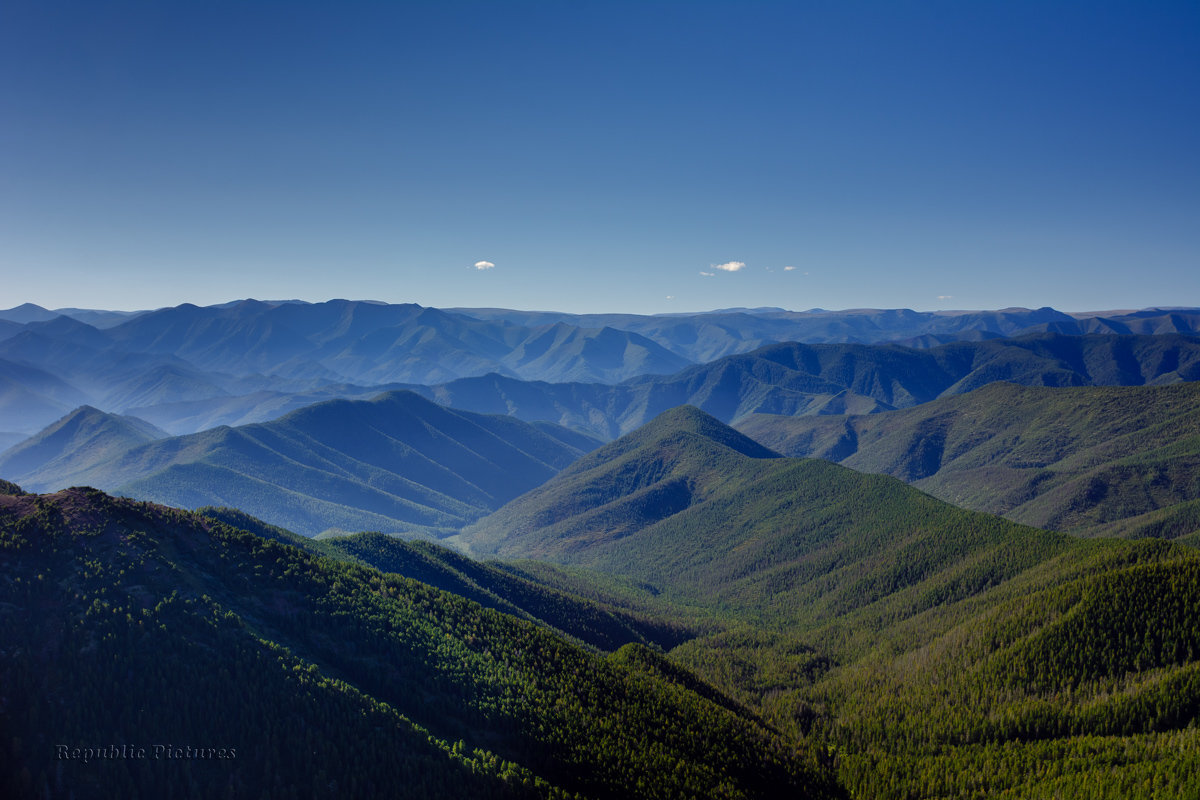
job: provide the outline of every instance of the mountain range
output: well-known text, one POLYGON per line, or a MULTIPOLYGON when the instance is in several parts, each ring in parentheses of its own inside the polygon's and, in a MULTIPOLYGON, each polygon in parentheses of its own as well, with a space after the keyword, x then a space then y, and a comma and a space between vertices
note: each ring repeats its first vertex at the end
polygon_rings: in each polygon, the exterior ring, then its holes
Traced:
POLYGON ((641 376, 614 386, 571 383, 519 382, 496 375, 458 380, 447 384, 412 388, 444 404, 483 413, 506 413, 528 420, 549 420, 608 440, 627 433, 668 409, 685 404, 695 406, 727 423, 736 422, 756 412, 790 416, 872 413, 915 406, 943 396, 965 393, 999 380, 1033 386, 1150 385, 1200 380, 1200 338, 1170 334, 1154 336, 1036 334, 1013 339, 953 343, 926 349, 889 345, 784 343, 690 367, 676 374, 641 376))
MULTIPOLYGON (((1200 558, 1192 547, 1160 540, 1079 539, 956 508, 889 476, 860 473, 826 461, 783 457, 699 410, 683 406, 600 448, 463 531, 459 540, 478 554, 536 557, 536 561, 482 563, 437 547, 372 535, 306 540, 232 510, 178 511, 80 489, 30 497, 9 483, 0 499, 0 544, 15 567, 0 586, 7 641, 0 658, 10 688, 4 756, 30 795, 70 788, 102 793, 89 772, 55 770, 44 737, 104 741, 132 728, 154 736, 233 743, 270 762, 277 788, 395 786, 404 773, 419 776, 425 794, 630 796, 1082 797, 1097 784, 1110 796, 1186 797, 1200 750, 1194 723, 1200 705, 1200 558), (104 685, 100 705, 82 700, 104 685)), ((230 784, 258 789, 262 777, 232 763, 196 773, 204 794, 230 784)), ((165 788, 163 773, 126 768, 121 779, 144 792, 165 788)))
POLYGON ((1198 743, 1193 725, 1200 706, 1200 558, 1193 548, 1159 540, 1079 539, 956 508, 888 476, 859 473, 821 460, 783 458, 695 409, 676 409, 585 457, 548 482, 465 529, 459 540, 478 556, 524 557, 597 570, 694 614, 704 610, 726 626, 683 642, 668 655, 801 739, 844 747, 838 774, 855 797, 1085 797, 1090 784, 1108 786, 1108 796, 1187 796, 1198 743), (1027 769, 1048 761, 1054 770, 1027 769))
POLYGON ((1050 309, 936 313, 901 310, 874 310, 789 312, 776 309, 746 309, 686 315, 577 315, 485 309, 442 310, 414 305, 338 300, 316 303, 243 300, 206 308, 188 304, 139 313, 64 309, 59 314, 29 304, 0 312, 0 360, 13 365, 0 370, 0 431, 31 434, 81 404, 141 417, 172 433, 191 433, 213 425, 264 421, 319 399, 358 397, 408 384, 429 385, 492 374, 527 381, 612 384, 649 374, 672 374, 696 364, 782 342, 833 343, 900 343, 923 348, 965 339, 982 340, 1039 333, 1145 335, 1200 331, 1200 310, 1167 309, 1072 315, 1050 309))
POLYGON ((1200 769, 1200 345, 1189 309, 1070 316, 1051 309, 950 313, 744 309, 654 317, 331 303, 244 301, 128 314, 25 306, 0 314, 0 428, 33 429, 0 455, 0 797, 256 796, 876 798, 1194 798, 1200 769), (154 746, 212 755, 163 762, 154 746))

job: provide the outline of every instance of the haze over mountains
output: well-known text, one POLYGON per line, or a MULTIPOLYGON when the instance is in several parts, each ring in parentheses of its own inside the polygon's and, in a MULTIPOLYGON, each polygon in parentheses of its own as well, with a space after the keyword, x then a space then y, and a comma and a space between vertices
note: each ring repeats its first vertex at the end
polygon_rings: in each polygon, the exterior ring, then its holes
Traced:
POLYGON ((85 408, 73 413, 46 431, 0 455, 0 472, 37 491, 63 488, 58 484, 89 485, 185 508, 232 506, 310 537, 327 530, 446 535, 545 480, 599 442, 550 425, 536 427, 510 417, 480 415, 448 409, 406 391, 381 395, 369 401, 329 401, 298 410, 274 421, 235 428, 221 427, 195 434, 169 438, 142 422, 85 408))
POLYGON ((1200 310, 1163 309, 1074 316, 1049 309, 949 313, 879 310, 789 312, 776 309, 735 310, 687 315, 582 315, 478 309, 441 310, 413 305, 338 300, 320 303, 243 301, 201 308, 189 304, 139 313, 65 309, 59 314, 28 304, 0 312, 0 425, 6 433, 31 434, 84 403, 109 412, 136 415, 172 433, 190 433, 215 425, 263 421, 316 401, 338 397, 365 398, 378 391, 494 374, 515 380, 612 384, 649 374, 672 374, 692 365, 780 342, 839 343, 899 342, 925 347, 956 340, 980 340, 1034 333, 1152 335, 1200 331, 1200 310))

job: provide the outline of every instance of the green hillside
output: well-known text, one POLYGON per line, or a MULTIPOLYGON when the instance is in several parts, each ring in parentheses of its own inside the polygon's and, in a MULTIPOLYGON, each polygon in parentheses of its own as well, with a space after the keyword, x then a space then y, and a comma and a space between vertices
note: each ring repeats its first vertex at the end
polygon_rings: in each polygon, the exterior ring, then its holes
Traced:
POLYGON ((615 650, 627 643, 642 643, 668 649, 695 634, 692 630, 662 613, 651 615, 624 607, 619 597, 601 594, 590 600, 570 591, 559 590, 494 563, 474 561, 451 549, 423 540, 409 541, 377 533, 359 533, 348 536, 313 539, 270 525, 234 509, 201 508, 199 514, 270 539, 297 546, 317 554, 398 574, 474 601, 486 607, 544 624, 583 643, 605 650, 615 650))
MULTIPOLYGON (((1167 386, 1062 388, 1057 389, 994 384, 964 395, 944 398, 917 407, 875 415, 817 419, 754 416, 738 424, 739 430, 788 455, 827 458, 858 470, 890 474, 957 505, 1003 515, 1018 522, 1054 529, 1116 533, 1130 528, 1119 523, 1200 497, 1200 383, 1190 382, 1167 386)), ((1157 529, 1172 537, 1190 532, 1186 525, 1173 524, 1157 529)))
POLYGON ((1065 538, 950 506, 888 477, 862 474, 823 461, 780 458, 694 408, 681 407, 578 461, 550 481, 468 528, 456 539, 477 555, 542 559, 583 566, 644 582, 685 601, 718 602, 765 620, 815 621, 847 613, 908 588, 914 592, 908 614, 987 588, 1067 546, 1065 538))
MULTIPOLYGON (((724 427, 693 409, 672 412, 580 461, 551 481, 465 530, 462 539, 482 552, 543 558, 598 570, 693 617, 708 614, 715 627, 671 650, 668 656, 794 737, 829 753, 851 795, 874 798, 1015 797, 1191 797, 1200 760, 1200 592, 1200 559, 1194 549, 1159 540, 1081 539, 1017 525, 1001 518, 956 508, 887 476, 863 474, 824 461, 749 455, 696 432, 724 427), (689 501, 648 514, 635 500, 667 484, 695 489, 689 501)), ((587 573, 548 574, 559 587, 588 584, 587 573)), ((526 574, 547 576, 543 569, 521 564, 526 574)))
POLYGON ((407 578, 318 555, 190 513, 74 488, 54 495, 0 495, 0 550, 6 567, 0 585, 1 669, 5 700, 0 743, 7 797, 340 797, 345 796, 818 797, 840 796, 812 759, 687 672, 634 648, 608 655, 579 646, 543 627, 407 578), (115 745, 146 749, 145 759, 86 753, 115 745), (155 745, 169 745, 173 758, 156 757, 155 745), (67 744, 69 758, 59 759, 57 744, 67 744))

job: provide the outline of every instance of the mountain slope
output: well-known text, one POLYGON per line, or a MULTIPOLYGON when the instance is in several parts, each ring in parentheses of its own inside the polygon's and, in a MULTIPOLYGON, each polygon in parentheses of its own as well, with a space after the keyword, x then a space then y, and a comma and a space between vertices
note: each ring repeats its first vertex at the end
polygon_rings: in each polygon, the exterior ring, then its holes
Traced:
POLYGON ((1042 527, 1080 531, 1200 498, 1200 420, 1194 411, 1200 404, 1200 383, 1190 382, 1167 386, 1056 389, 993 384, 964 395, 943 398, 918 407, 875 415, 817 418, 750 417, 738 424, 741 431, 789 455, 827 458, 861 471, 887 473, 954 503, 1042 527))
POLYGON ((665 600, 713 615, 727 625, 672 649, 668 656, 802 740, 838 753, 839 775, 855 796, 893 798, 1085 796, 1187 798, 1193 790, 1200 745, 1194 726, 1200 706, 1200 556, 1191 548, 1167 542, 1078 539, 955 508, 886 476, 857 473, 824 461, 751 456, 696 434, 699 412, 674 412, 582 459, 553 480, 465 530, 462 539, 485 552, 511 557, 533 555, 622 577, 665 600), (669 484, 700 487, 703 497, 646 508, 635 501, 669 484), (724 476, 724 483, 704 477, 705 468, 724 476))
POLYGON ((217 429, 140 445, 89 467, 71 470, 71 482, 44 480, 48 483, 85 483, 138 497, 190 508, 209 505, 236 507, 272 523, 311 536, 328 529, 439 533, 470 521, 545 480, 582 453, 573 446, 514 418, 484 416, 450 410, 407 392, 388 393, 368 401, 330 401, 301 409, 271 423, 217 429))
POLYGON ((1068 547, 1067 538, 955 508, 885 476, 865 475, 822 461, 781 458, 698 410, 684 407, 667 412, 643 428, 584 457, 550 481, 462 531, 457 540, 477 555, 538 558, 578 565, 648 583, 668 596, 687 602, 717 603, 751 617, 815 624, 908 591, 904 616, 981 591, 1068 547))
POLYGON ((622 600, 602 593, 591 599, 546 585, 496 564, 474 561, 453 550, 425 540, 405 540, 376 533, 359 533, 348 536, 311 539, 265 523, 236 509, 199 508, 204 517, 320 555, 365 566, 410 578, 516 617, 535 621, 591 646, 610 652, 630 642, 668 649, 695 634, 685 625, 661 615, 626 608, 622 600))
POLYGON ((6 633, 0 661, 6 695, 1 752, 4 796, 292 796, 541 797, 621 798, 636 794, 670 797, 829 797, 838 794, 828 779, 802 763, 781 737, 747 716, 645 668, 627 651, 608 656, 573 645, 544 628, 402 577, 327 559, 192 514, 75 489, 48 496, 0 495, 0 548, 7 566, 0 587, 0 620, 6 633), (134 756, 111 755, 110 746, 133 748, 134 756), (171 747, 172 763, 155 746, 171 747), (68 758, 55 757, 64 742, 68 758))
POLYGON ((146 422, 135 417, 107 414, 89 406, 82 406, 34 436, 0 454, 0 474, 36 492, 52 487, 59 488, 84 482, 96 469, 103 469, 114 459, 129 449, 168 436, 165 432, 146 422))

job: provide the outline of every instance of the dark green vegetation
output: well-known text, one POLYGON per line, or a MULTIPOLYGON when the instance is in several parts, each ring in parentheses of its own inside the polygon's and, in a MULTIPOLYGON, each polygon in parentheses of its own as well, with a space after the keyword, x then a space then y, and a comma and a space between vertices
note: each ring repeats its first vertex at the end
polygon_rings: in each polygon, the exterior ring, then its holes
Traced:
MULTIPOLYGON (((366 797, 828 797, 838 795, 818 765, 735 703, 632 637, 610 656, 574 643, 542 626, 401 576, 320 555, 232 527, 215 519, 75 488, 52 496, 0 495, 0 627, 5 633, 0 653, 2 790, 5 797, 366 797), (146 747, 147 759, 57 759, 59 743, 72 748, 146 747), (154 759, 158 744, 204 751, 206 758, 154 759)), ((358 559, 414 563, 435 571, 466 566, 432 550, 391 551, 382 541, 360 538, 342 550, 358 559)), ((486 570, 457 576, 491 580, 497 573, 486 570)))
POLYGON ((615 650, 624 643, 638 642, 668 649, 695 634, 689 628, 665 617, 662 610, 653 615, 640 608, 635 613, 614 603, 614 598, 600 593, 595 601, 546 585, 498 563, 478 562, 430 541, 408 541, 377 533, 360 533, 349 536, 311 539, 271 525, 234 509, 199 509, 204 516, 246 531, 340 561, 353 563, 410 578, 509 614, 543 624, 577 640, 604 650, 615 650))
MULTIPOLYGON (((464 531, 463 538, 481 552, 536 556, 629 578, 658 601, 677 603, 692 618, 705 613, 723 628, 680 644, 667 656, 836 761, 842 783, 856 796, 877 798, 994 797, 1194 797, 1200 772, 1200 559, 1194 549, 1154 538, 1137 541, 1079 539, 952 507, 887 476, 862 474, 821 461, 776 458, 696 410, 680 409, 586 457, 553 480, 464 531), (673 498, 674 504, 640 502, 655 496, 673 498)), ((550 577, 560 588, 588 581, 581 572, 550 577)))
POLYGON ((964 395, 943 398, 914 408, 873 415, 819 418, 751 417, 738 424, 739 430, 787 455, 827 458, 858 470, 890 474, 948 501, 1040 527, 1105 535, 1175 537, 1200 530, 1196 509, 1200 491, 1200 382, 1155 387, 1046 389, 996 383, 964 395))
MULTIPOLYGON (((396 392, 367 401, 331 401, 301 409, 273 422, 221 429, 127 446, 133 437, 110 433, 128 424, 108 416, 91 426, 74 424, 77 414, 9 454, 7 477, 35 489, 58 489, 71 484, 86 484, 188 509, 211 504, 235 507, 308 536, 330 529, 445 534, 547 479, 583 452, 576 445, 595 445, 584 436, 547 425, 536 427, 509 417, 487 416, 451 410, 407 392, 396 392)), ((91 420, 99 411, 82 415, 91 420)))

